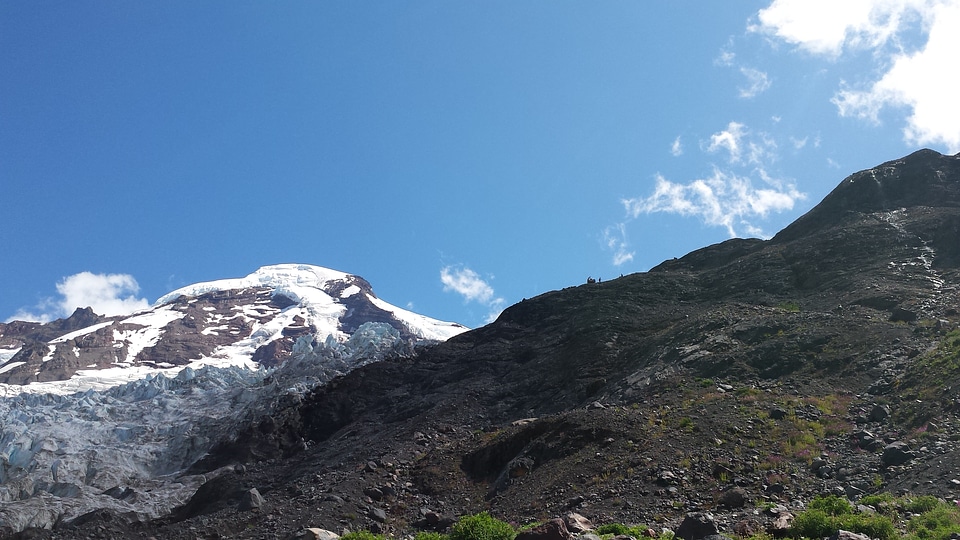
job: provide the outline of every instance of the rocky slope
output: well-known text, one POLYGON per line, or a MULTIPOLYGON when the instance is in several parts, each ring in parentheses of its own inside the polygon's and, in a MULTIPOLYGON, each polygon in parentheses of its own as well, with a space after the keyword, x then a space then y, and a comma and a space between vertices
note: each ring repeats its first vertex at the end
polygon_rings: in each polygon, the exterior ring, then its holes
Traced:
POLYGON ((959 497, 960 432, 960 158, 925 150, 848 177, 821 204, 769 241, 733 239, 666 262, 648 272, 547 293, 507 308, 496 322, 405 357, 368 364, 240 426, 191 467, 191 475, 232 467, 239 474, 221 475, 203 485, 180 509, 165 518, 141 523, 111 512, 92 514, 38 535, 42 537, 289 538, 305 527, 372 530, 400 534, 420 529, 441 529, 456 516, 483 510, 521 524, 575 510, 598 523, 613 521, 676 528, 688 511, 712 511, 722 532, 732 535, 780 527, 815 494, 838 493, 854 498, 875 491, 930 493, 947 498, 959 497), (251 505, 251 488, 264 497, 251 505))

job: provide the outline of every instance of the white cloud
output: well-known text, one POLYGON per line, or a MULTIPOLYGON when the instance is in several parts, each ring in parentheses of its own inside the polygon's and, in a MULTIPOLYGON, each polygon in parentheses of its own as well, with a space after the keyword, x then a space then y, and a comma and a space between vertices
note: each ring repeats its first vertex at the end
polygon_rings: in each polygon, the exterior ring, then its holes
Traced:
POLYGON ((757 171, 765 187, 756 187, 749 177, 714 168, 710 177, 697 179, 685 184, 671 181, 657 174, 654 192, 651 196, 626 199, 622 201, 629 217, 635 218, 641 215, 661 212, 701 218, 708 225, 725 227, 730 237, 737 237, 739 228, 751 235, 762 236, 762 230, 750 221, 756 218, 765 218, 768 214, 792 209, 797 200, 802 200, 806 196, 799 192, 793 184, 772 179, 762 170, 757 171))
POLYGON ((715 153, 721 150, 726 150, 729 155, 728 160, 732 163, 736 163, 740 162, 742 149, 742 140, 745 134, 745 126, 737 122, 730 122, 725 130, 716 133, 711 136, 710 141, 706 148, 709 153, 715 153))
POLYGON ((824 0, 776 0, 758 13, 759 23, 750 28, 782 40, 812 54, 838 58, 847 51, 872 50, 878 75, 860 86, 843 84, 832 100, 841 115, 879 122, 879 113, 885 108, 905 108, 908 112, 903 132, 905 141, 911 145, 944 145, 949 153, 960 151, 960 108, 956 104, 955 96, 960 95, 960 80, 950 68, 960 47, 960 0, 846 0, 839 2, 824 0), (904 44, 915 39, 915 33, 920 35, 919 45, 909 52, 904 44))
POLYGON ((627 240, 626 227, 626 223, 621 223, 608 227, 603 231, 603 242, 608 249, 614 252, 612 263, 616 266, 620 266, 634 259, 635 252, 628 250, 629 244, 627 240))
MULTIPOLYGON (((797 201, 806 198, 791 181, 776 178, 769 173, 771 164, 778 160, 778 144, 768 133, 751 131, 745 124, 730 121, 726 128, 714 134, 701 144, 702 151, 711 154, 721 153, 727 156, 727 166, 714 166, 710 175, 687 182, 675 182, 657 173, 653 193, 648 196, 622 199, 628 221, 645 214, 664 213, 700 218, 707 225, 724 227, 732 238, 742 232, 754 236, 764 236, 762 229, 754 222, 764 219, 773 213, 792 209, 797 201)), ((632 260, 633 252, 629 251, 625 223, 607 228, 603 234, 606 247, 615 253, 613 263, 618 265, 632 260)))
POLYGON ((4 322, 21 321, 45 323, 49 322, 55 318, 50 313, 29 311, 25 308, 21 308, 4 322))
POLYGON ((728 46, 728 48, 723 49, 719 55, 714 61, 715 65, 724 66, 728 67, 733 66, 736 58, 735 53, 730 50, 729 47, 732 46, 732 41, 728 46))
POLYGON ((671 154, 674 156, 679 156, 683 154, 683 147, 681 142, 681 138, 678 136, 673 142, 671 146, 671 154))
POLYGON ((944 144, 950 153, 960 151, 960 108, 956 103, 956 96, 960 95, 960 80, 949 67, 955 60, 956 52, 960 50, 960 1, 950 5, 936 6, 933 10, 933 21, 925 48, 913 54, 898 54, 893 57, 892 67, 867 90, 844 89, 837 93, 833 100, 842 116, 855 116, 877 122, 880 110, 887 106, 906 106, 911 110, 904 132, 905 141, 913 145, 944 144))
POLYGON ((924 7, 932 2, 920 0, 844 0, 839 2, 834 0, 774 0, 769 7, 759 11, 758 18, 761 24, 751 26, 752 30, 770 34, 813 54, 837 57, 842 53, 844 48, 870 48, 882 46, 895 36, 898 29, 904 21, 909 19, 909 11, 924 7))
POLYGON ((753 68, 741 67, 740 72, 747 78, 748 86, 739 88, 739 94, 741 98, 752 98, 762 93, 771 87, 771 82, 767 73, 753 68))
POLYGON ((48 322, 57 318, 66 317, 78 308, 91 307, 95 313, 108 316, 129 314, 149 307, 149 302, 145 299, 136 297, 140 287, 132 276, 125 274, 95 274, 85 271, 64 278, 55 286, 61 298, 51 298, 41 301, 33 310, 21 309, 8 320, 24 320, 40 322, 48 322))
POLYGON ((462 266, 444 266, 441 270, 440 276, 444 292, 454 292, 462 296, 466 302, 476 302, 490 309, 486 322, 492 322, 502 311, 505 305, 505 299, 496 296, 493 288, 472 269, 462 266))

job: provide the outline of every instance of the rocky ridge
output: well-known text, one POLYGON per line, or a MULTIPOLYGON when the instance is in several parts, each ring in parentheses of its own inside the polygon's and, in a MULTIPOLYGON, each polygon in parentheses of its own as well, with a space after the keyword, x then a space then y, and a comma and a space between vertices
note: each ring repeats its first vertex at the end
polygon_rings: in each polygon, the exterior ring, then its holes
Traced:
POLYGON ((507 308, 496 322, 409 355, 367 364, 310 391, 254 420, 240 424, 191 467, 191 475, 232 467, 236 474, 222 475, 202 485, 180 509, 163 519, 136 522, 111 512, 90 515, 37 535, 41 537, 291 538, 312 527, 334 531, 366 529, 400 536, 418 530, 442 530, 458 516, 484 511, 520 525, 576 512, 595 523, 617 522, 673 529, 689 540, 717 531, 732 537, 759 531, 781 532, 815 495, 838 494, 851 498, 882 491, 960 498, 960 416, 960 158, 926 150, 847 177, 821 204, 769 241, 733 239, 666 262, 648 272, 547 293, 507 308))

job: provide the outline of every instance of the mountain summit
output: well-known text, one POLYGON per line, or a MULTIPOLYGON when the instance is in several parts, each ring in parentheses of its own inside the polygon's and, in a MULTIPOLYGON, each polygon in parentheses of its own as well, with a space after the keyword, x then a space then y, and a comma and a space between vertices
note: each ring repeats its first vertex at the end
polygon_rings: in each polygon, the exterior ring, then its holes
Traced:
POLYGON ((178 289, 158 299, 151 308, 128 316, 99 317, 88 308, 79 308, 71 317, 46 324, 15 322, 0 325, 0 383, 31 386, 39 391, 81 391, 90 388, 101 388, 140 378, 149 373, 210 365, 217 366, 276 367, 289 357, 298 337, 344 342, 364 323, 384 323, 396 330, 405 341, 441 341, 467 330, 461 325, 434 320, 388 304, 376 297, 369 283, 361 277, 316 266, 299 264, 268 265, 245 277, 200 283, 178 289))

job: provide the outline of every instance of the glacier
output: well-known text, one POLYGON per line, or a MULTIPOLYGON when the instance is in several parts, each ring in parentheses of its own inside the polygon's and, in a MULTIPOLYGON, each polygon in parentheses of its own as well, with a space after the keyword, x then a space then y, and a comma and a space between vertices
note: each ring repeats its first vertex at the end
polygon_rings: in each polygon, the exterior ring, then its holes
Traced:
POLYGON ((158 374, 106 390, 89 390, 68 395, 24 393, 0 399, 0 525, 18 531, 28 527, 49 528, 59 521, 66 521, 103 507, 132 521, 156 518, 185 503, 201 484, 222 471, 195 476, 182 473, 216 443, 231 436, 240 423, 269 415, 277 403, 295 401, 316 386, 355 368, 388 357, 407 356, 427 343, 402 339, 398 331, 386 323, 364 323, 343 343, 330 335, 320 340, 316 335, 300 336, 291 359, 278 368, 254 370, 240 366, 184 368, 174 377, 158 374))

